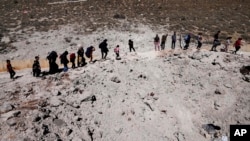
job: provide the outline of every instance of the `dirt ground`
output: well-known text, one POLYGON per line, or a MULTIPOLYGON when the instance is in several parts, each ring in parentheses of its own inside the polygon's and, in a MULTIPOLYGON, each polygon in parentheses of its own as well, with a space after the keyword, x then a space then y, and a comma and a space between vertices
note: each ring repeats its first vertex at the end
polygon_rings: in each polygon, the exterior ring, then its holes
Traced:
MULTIPOLYGON (((75 0, 70 0, 63 2, 60 0, 0 0, 0 12, 2 13, 0 17, 0 30, 1 34, 6 34, 10 31, 15 31, 26 28, 30 28, 30 32, 37 31, 46 31, 52 29, 57 29, 59 25, 78 23, 84 25, 85 29, 79 29, 80 32, 91 32, 104 28, 113 29, 120 26, 120 20, 125 20, 131 23, 141 23, 149 25, 156 28, 160 25, 165 25, 171 30, 174 30, 182 33, 187 32, 191 32, 195 33, 202 32, 209 38, 218 30, 222 30, 222 38, 229 36, 241 36, 248 41, 250 40, 250 27, 248 26, 250 23, 250 1, 246 0, 204 0, 200 1, 196 0, 118 0, 89 0, 78 2, 75 0), (63 3, 52 3, 54 2, 61 2, 63 3)), ((15 36, 11 38, 15 41, 15 36)))

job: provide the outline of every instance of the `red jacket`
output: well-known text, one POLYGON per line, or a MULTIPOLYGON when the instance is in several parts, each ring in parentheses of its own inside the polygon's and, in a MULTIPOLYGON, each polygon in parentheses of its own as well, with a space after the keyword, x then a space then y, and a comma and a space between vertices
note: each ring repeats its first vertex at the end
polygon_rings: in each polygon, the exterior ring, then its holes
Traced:
POLYGON ((242 45, 241 44, 241 40, 237 40, 234 45, 235 45, 235 47, 242 45))

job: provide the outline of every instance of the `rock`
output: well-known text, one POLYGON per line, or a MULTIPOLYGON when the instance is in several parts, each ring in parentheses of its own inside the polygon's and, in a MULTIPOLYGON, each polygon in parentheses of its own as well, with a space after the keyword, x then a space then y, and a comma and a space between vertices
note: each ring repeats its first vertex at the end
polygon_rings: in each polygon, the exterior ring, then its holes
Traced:
POLYGON ((141 74, 137 77, 140 78, 146 79, 147 77, 145 75, 141 74))
POLYGON ((183 59, 181 58, 185 58, 187 57, 183 54, 179 54, 178 58, 183 59))
POLYGON ((5 113, 10 111, 14 109, 15 107, 9 103, 4 103, 0 108, 0 113, 5 113))
POLYGON ((59 91, 58 90, 57 96, 60 96, 62 93, 59 91))
POLYGON ((36 116, 33 121, 34 122, 38 122, 42 119, 41 118, 40 116, 36 116))
POLYGON ((176 137, 177 141, 186 141, 184 134, 180 132, 175 132, 174 135, 176 137))
POLYGON ((66 122, 60 119, 54 119, 53 122, 54 124, 60 127, 66 125, 66 122))
POLYGON ((70 46, 77 46, 77 44, 75 43, 71 43, 70 46))
POLYGON ((116 126, 115 131, 117 134, 121 134, 123 130, 123 128, 117 127, 116 126))
POLYGON ((220 95, 225 94, 224 90, 221 90, 217 88, 215 91, 215 95, 216 94, 220 95))
POLYGON ((150 94, 150 96, 154 96, 155 95, 152 91, 150 94))
POLYGON ((244 81, 249 82, 250 82, 250 75, 244 75, 243 78, 244 81))
POLYGON ((1 43, 2 42, 7 44, 11 42, 11 41, 10 37, 3 36, 1 39, 1 43))
POLYGON ((50 100, 50 105, 53 107, 57 107, 61 105, 62 103, 58 98, 54 97, 53 96, 50 100))
POLYGON ((211 55, 211 53, 205 52, 194 52, 193 54, 188 56, 190 58, 196 60, 200 60, 206 57, 212 56, 211 55))
POLYGON ((213 124, 204 124, 206 125, 202 125, 202 127, 206 132, 207 130, 208 134, 215 134, 216 132, 216 130, 221 130, 221 127, 217 126, 213 124))
POLYGON ((201 53, 198 53, 197 52, 193 53, 194 54, 187 56, 190 58, 196 60, 201 60, 203 58, 201 53))
POLYGON ((228 137, 226 136, 222 136, 221 133, 215 133, 214 135, 214 139, 211 141, 228 141, 228 137))
POLYGON ((118 77, 113 77, 112 76, 111 81, 117 83, 121 83, 121 79, 120 81, 118 77))
POLYGON ((45 108, 41 108, 40 111, 44 113, 45 115, 49 115, 51 112, 51 110, 45 108))
POLYGON ((215 110, 219 110, 220 105, 215 101, 214 104, 214 108, 215 110))
POLYGON ((230 84, 225 84, 223 85, 227 88, 232 88, 232 85, 230 84))
POLYGON ((221 135, 221 133, 220 132, 216 132, 214 135, 215 138, 219 138, 221 135))
POLYGON ((79 85, 80 84, 80 80, 76 79, 73 81, 74 86, 75 85, 79 85))
POLYGON ((124 15, 120 14, 115 14, 113 17, 113 18, 118 19, 125 19, 126 17, 124 15))
POLYGON ((80 117, 76 117, 76 121, 81 121, 83 119, 80 117))
POLYGON ((21 113, 21 111, 17 111, 13 113, 14 118, 15 117, 18 117, 21 113))
POLYGON ((200 130, 200 134, 203 136, 205 137, 203 138, 209 138, 210 136, 208 133, 203 130, 200 130))
POLYGON ((48 105, 47 101, 43 100, 39 101, 38 105, 41 107, 46 107, 48 105))
POLYGON ((26 40, 26 45, 28 45, 32 42, 27 41, 26 40))
POLYGON ((178 56, 182 53, 178 52, 179 53, 176 52, 172 55, 177 56, 178 56))
POLYGON ((66 37, 64 38, 67 43, 70 43, 72 39, 72 37, 66 37))
POLYGON ((72 106, 73 107, 78 109, 79 107, 80 109, 80 105, 76 103, 73 103, 72 106))
POLYGON ((240 73, 244 75, 250 75, 250 66, 244 66, 240 68, 240 73))
POLYGON ((49 133, 50 133, 48 126, 48 125, 43 124, 42 127, 43 131, 43 135, 45 135, 49 133))
POLYGON ((74 131, 71 129, 67 129, 65 133, 66 136, 68 136, 74 131))
POLYGON ((6 121, 9 126, 14 126, 18 123, 17 122, 15 118, 11 118, 6 121))

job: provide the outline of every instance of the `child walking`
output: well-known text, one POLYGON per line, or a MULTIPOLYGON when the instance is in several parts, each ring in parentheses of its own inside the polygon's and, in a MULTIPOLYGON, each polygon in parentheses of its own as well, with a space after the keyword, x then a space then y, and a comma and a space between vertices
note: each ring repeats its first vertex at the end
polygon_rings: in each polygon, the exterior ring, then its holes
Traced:
POLYGON ((6 60, 7 66, 6 64, 7 68, 7 69, 10 74, 10 78, 13 79, 16 73, 15 72, 13 69, 12 65, 11 64, 10 60, 6 60))
POLYGON ((119 45, 117 45, 114 50, 115 54, 116 54, 116 58, 119 58, 120 57, 119 52, 119 45))

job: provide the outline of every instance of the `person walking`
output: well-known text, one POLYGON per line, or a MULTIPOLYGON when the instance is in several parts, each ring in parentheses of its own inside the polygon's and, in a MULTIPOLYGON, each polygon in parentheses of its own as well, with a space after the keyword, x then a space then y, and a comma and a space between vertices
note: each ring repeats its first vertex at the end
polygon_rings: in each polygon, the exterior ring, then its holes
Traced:
POLYGON ((232 37, 228 37, 226 38, 225 49, 224 48, 225 52, 228 52, 229 46, 230 46, 232 37))
POLYGON ((49 73, 52 74, 59 72, 58 71, 58 65, 56 63, 56 58, 58 57, 57 52, 53 51, 51 51, 50 53, 49 51, 47 58, 49 62, 49 73))
POLYGON ((198 33, 197 40, 198 46, 197 44, 197 49, 200 49, 202 46, 202 33, 198 33))
POLYGON ((179 37, 179 41, 180 47, 182 50, 182 35, 180 33, 179 37))
POLYGON ((90 62, 89 60, 90 63, 93 62, 93 53, 95 50, 96 49, 92 46, 91 46, 89 47, 88 47, 85 53, 86 57, 90 58, 90 62))
POLYGON ((185 43, 184 50, 188 49, 190 43, 191 37, 190 33, 189 33, 185 35, 184 39, 185 43))
POLYGON ((161 43, 161 50, 164 50, 165 49, 165 45, 167 38, 168 34, 164 34, 163 36, 162 34, 161 43))
POLYGON ((39 77, 41 72, 41 69, 39 61, 39 56, 36 56, 32 67, 33 72, 33 76, 35 77, 39 77))
POLYGON ((235 42, 234 47, 235 45, 235 51, 232 53, 236 54, 238 50, 239 51, 240 50, 242 43, 241 44, 242 38, 237 38, 239 39, 235 42))
POLYGON ((218 32, 214 35, 214 39, 212 47, 210 51, 217 51, 216 48, 218 46, 221 44, 219 40, 219 33, 220 35, 221 31, 216 31, 218 32))
POLYGON ((176 39, 176 32, 174 32, 173 36, 172 34, 172 39, 171 48, 174 49, 175 49, 176 39))
POLYGON ((6 60, 6 65, 8 73, 9 72, 11 80, 12 79, 13 79, 16 73, 15 72, 13 69, 14 69, 11 64, 11 61, 10 60, 6 60))
POLYGON ((119 52, 119 45, 117 45, 114 49, 114 51, 116 55, 116 59, 120 57, 119 52))
POLYGON ((80 67, 81 67, 87 64, 84 56, 84 50, 82 45, 80 44, 78 45, 77 58, 77 66, 80 67))
POLYGON ((60 56, 61 62, 61 64, 65 65, 64 66, 63 71, 66 72, 68 71, 68 66, 67 65, 69 62, 68 58, 67 60, 68 51, 66 51, 60 56))
POLYGON ((134 48, 133 42, 130 38, 128 42, 130 53, 133 49, 134 52, 136 52, 134 48))
POLYGON ((70 61, 72 64, 72 69, 76 68, 75 63, 76 56, 75 53, 71 53, 70 56, 70 61))
POLYGON ((154 39, 155 51, 157 51, 157 48, 159 52, 160 50, 160 39, 157 33, 154 39))
POLYGON ((102 43, 99 44, 99 48, 101 49, 102 59, 106 59, 108 52, 109 51, 107 45, 108 47, 107 40, 106 38, 102 43))

